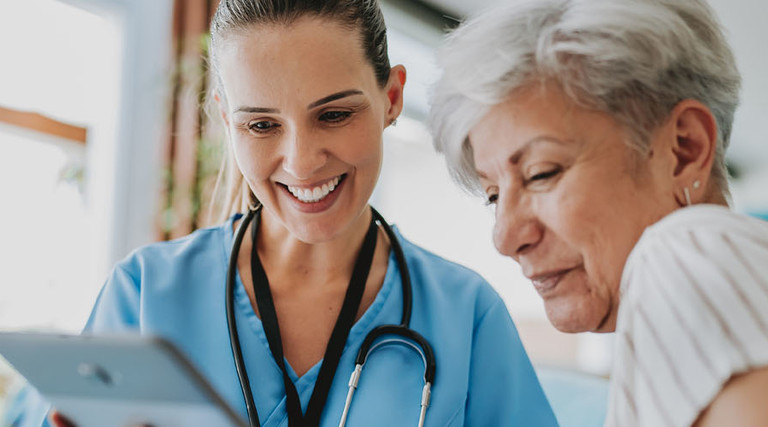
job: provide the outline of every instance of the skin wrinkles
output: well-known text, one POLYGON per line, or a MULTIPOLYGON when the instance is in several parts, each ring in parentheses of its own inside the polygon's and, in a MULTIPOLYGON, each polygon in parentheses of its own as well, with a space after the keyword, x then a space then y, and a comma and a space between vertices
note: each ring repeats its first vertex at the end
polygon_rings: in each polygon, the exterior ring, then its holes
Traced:
POLYGON ((614 328, 618 303, 618 287, 624 262, 646 226, 654 222, 676 206, 657 202, 665 199, 663 186, 655 186, 658 159, 637 152, 626 144, 627 132, 607 115, 586 110, 571 104, 557 87, 522 91, 492 109, 470 132, 470 142, 481 183, 496 207, 493 239, 498 251, 517 260, 542 297, 549 320, 559 329, 565 331, 609 331, 614 328))

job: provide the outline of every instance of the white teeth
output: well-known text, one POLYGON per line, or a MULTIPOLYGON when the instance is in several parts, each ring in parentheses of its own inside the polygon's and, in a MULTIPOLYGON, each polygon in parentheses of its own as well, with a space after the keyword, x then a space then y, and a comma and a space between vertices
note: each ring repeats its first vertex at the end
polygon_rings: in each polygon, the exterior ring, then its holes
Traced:
POLYGON ((302 188, 291 186, 287 186, 288 190, 299 200, 305 203, 314 203, 323 199, 334 190, 340 181, 340 177, 336 177, 322 185, 311 189, 307 188, 302 188))

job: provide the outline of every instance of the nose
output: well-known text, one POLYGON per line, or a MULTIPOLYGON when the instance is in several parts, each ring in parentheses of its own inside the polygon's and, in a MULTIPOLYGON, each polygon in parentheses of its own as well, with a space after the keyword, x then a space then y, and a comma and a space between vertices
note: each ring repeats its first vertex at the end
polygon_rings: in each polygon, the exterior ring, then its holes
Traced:
POLYGON ((493 242, 499 253, 513 258, 518 261, 521 255, 533 249, 541 240, 544 233, 542 224, 537 219, 531 206, 531 201, 526 197, 518 197, 509 190, 506 194, 500 193, 497 200, 495 216, 495 224, 493 230, 493 242))
POLYGON ((284 170, 297 179, 301 180, 306 179, 311 179, 327 162, 328 156, 326 148, 323 143, 321 138, 312 138, 309 133, 300 130, 296 130, 287 136, 283 142, 284 147, 283 154, 282 166, 284 170))

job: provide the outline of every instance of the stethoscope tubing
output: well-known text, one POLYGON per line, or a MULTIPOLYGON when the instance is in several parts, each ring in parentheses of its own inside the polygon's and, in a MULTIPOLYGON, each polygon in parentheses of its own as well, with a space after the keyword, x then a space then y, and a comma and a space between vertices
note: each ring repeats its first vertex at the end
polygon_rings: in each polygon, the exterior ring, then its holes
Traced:
MULTIPOLYGON (((422 394, 420 414, 418 426, 423 426, 425 419, 426 413, 431 397, 431 389, 432 383, 426 379, 426 372, 431 364, 425 351, 427 349, 432 350, 429 346, 423 347, 420 342, 418 346, 411 341, 412 340, 399 338, 390 338, 379 341, 368 350, 363 352, 362 349, 358 352, 358 357, 361 361, 357 362, 349 381, 349 387, 339 427, 345 427, 353 396, 357 388, 362 372, 362 370, 370 354, 377 350, 378 348, 395 343, 403 345, 411 349, 420 355, 425 367, 425 383, 423 387, 422 394)), ((433 355, 431 365, 435 364, 433 355)))
POLYGON ((238 256, 245 232, 253 218, 261 207, 260 205, 254 209, 249 209, 243 218, 236 232, 234 239, 228 268, 226 290, 226 313, 231 347, 241 388, 244 398, 247 412, 251 427, 257 427, 260 425, 253 397, 249 379, 246 370, 236 326, 234 303, 234 290, 238 256))
MULTIPOLYGON (((356 366, 350 378, 348 393, 339 426, 345 426, 354 393, 360 379, 363 367, 370 353, 382 346, 394 342, 405 343, 420 354, 425 366, 420 415, 418 426, 423 426, 431 395, 431 388, 434 381, 436 366, 433 349, 427 340, 417 332, 409 328, 412 310, 412 288, 408 266, 400 243, 394 232, 378 211, 371 207, 373 218, 382 226, 390 241, 400 272, 403 298, 402 317, 399 325, 381 325, 373 329, 365 338, 356 356, 356 366), (398 336, 402 339, 390 339, 381 341, 370 347, 379 338, 388 335, 398 336)), ((245 402, 250 425, 256 427, 260 425, 245 365, 237 331, 234 306, 234 290, 238 256, 246 230, 262 206, 260 205, 247 211, 237 229, 234 238, 228 268, 226 290, 226 312, 232 352, 238 377, 245 402)))

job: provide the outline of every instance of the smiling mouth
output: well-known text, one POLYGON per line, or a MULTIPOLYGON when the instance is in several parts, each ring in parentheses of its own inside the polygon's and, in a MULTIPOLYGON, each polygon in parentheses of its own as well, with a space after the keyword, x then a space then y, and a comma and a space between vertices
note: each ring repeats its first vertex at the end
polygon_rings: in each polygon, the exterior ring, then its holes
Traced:
POLYGON ((329 180, 321 185, 316 186, 312 188, 305 188, 281 184, 298 200, 303 203, 307 203, 307 204, 320 202, 333 192, 345 178, 347 174, 343 174, 329 180))
POLYGON ((538 293, 542 296, 553 291, 565 276, 576 269, 576 267, 572 268, 561 270, 536 276, 530 279, 538 293))

